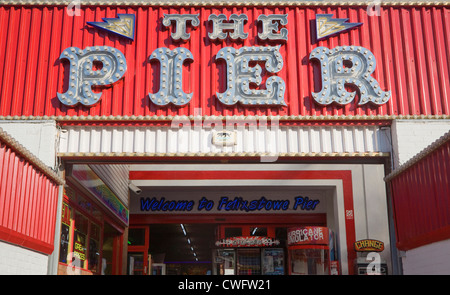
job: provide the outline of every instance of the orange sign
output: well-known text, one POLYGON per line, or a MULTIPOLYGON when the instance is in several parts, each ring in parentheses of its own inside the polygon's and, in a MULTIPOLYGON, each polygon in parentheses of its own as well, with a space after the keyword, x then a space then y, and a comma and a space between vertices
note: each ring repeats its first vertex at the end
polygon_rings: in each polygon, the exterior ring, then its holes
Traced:
POLYGON ((287 233, 288 241, 288 246, 295 245, 329 245, 329 235, 328 228, 324 227, 314 226, 308 226, 306 227, 289 228, 287 233))
POLYGON ((380 252, 384 250, 384 243, 380 241, 371 239, 364 239, 366 240, 362 240, 356 241, 354 245, 355 251, 362 252, 380 252))

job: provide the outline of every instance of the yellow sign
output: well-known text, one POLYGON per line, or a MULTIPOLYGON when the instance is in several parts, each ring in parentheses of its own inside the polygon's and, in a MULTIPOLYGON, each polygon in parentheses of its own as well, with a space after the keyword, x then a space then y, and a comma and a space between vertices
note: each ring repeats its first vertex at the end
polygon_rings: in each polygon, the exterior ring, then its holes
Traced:
POLYGON ((74 250, 74 256, 81 260, 81 261, 85 261, 86 260, 86 256, 84 252, 85 250, 83 246, 83 245, 78 242, 75 242, 74 245, 75 249, 74 250))
POLYGON ((366 239, 364 240, 360 240, 355 242, 354 245, 355 251, 362 252, 380 252, 384 250, 384 243, 380 241, 371 239, 366 239))
POLYGON ((348 19, 333 18, 333 14, 316 14, 316 34, 317 40, 321 40, 334 35, 351 29, 362 25, 362 23, 348 23, 348 19))

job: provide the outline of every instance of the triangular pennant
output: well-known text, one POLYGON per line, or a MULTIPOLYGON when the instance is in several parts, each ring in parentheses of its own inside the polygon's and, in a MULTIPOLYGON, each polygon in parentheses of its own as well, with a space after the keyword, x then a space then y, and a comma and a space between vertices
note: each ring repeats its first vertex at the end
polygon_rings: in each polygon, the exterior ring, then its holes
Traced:
POLYGON ((362 23, 347 23, 348 19, 333 19, 333 14, 316 14, 316 36, 317 40, 321 40, 354 28, 362 25, 362 23))
POLYGON ((127 38, 133 40, 134 40, 135 22, 135 14, 118 14, 116 18, 102 18, 103 22, 86 22, 90 25, 100 28, 127 38))

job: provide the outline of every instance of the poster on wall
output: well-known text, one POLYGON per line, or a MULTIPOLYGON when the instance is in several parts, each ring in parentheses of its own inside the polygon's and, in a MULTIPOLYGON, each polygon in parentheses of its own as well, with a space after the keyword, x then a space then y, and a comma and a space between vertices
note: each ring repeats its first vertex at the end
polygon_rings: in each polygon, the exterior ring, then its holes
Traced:
POLYGON ((61 214, 62 215, 61 224, 60 246, 60 256, 59 261, 65 263, 67 263, 67 259, 69 251, 68 247, 69 245, 70 231, 71 211, 69 205, 65 203, 63 203, 61 214))
POLYGON ((262 274, 265 275, 284 275, 284 252, 282 248, 272 248, 268 249, 263 249, 262 254, 262 274))

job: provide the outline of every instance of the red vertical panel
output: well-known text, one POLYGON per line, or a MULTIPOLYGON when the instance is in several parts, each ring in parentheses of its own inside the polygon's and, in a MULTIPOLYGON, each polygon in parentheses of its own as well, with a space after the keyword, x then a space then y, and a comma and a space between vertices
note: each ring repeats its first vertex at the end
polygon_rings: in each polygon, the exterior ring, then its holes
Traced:
POLYGON ((424 57, 426 58, 427 70, 427 75, 423 75, 427 79, 426 83, 422 88, 425 95, 429 94, 428 101, 429 99, 430 104, 428 112, 431 112, 437 114, 442 114, 442 110, 438 102, 440 95, 439 87, 439 83, 429 83, 429 81, 439 81, 439 76, 437 72, 437 65, 436 50, 437 44, 433 41, 437 37, 433 31, 432 16, 432 11, 428 10, 422 9, 421 13, 423 17, 422 19, 424 24, 423 27, 423 31, 425 50, 424 57), (429 84, 429 92, 427 87, 429 84))
MULTIPOLYGON (((29 113, 25 109, 26 104, 32 103, 33 96, 30 97, 30 91, 34 91, 34 84, 36 80, 37 64, 37 58, 34 58, 39 44, 39 38, 35 38, 36 26, 40 32, 39 18, 42 11, 41 9, 33 9, 24 11, 28 19, 20 24, 19 41, 19 47, 16 65, 18 69, 16 72, 15 81, 16 88, 15 93, 15 97, 12 99, 16 102, 13 106, 13 113, 29 113)), ((26 19, 23 16, 22 19, 26 19)))
MULTIPOLYGON (((65 89, 63 91, 63 84, 64 80, 63 78, 64 68, 62 63, 59 59, 61 52, 65 49, 61 44, 62 37, 63 19, 65 12, 57 7, 53 7, 53 9, 49 9, 49 13, 51 13, 52 19, 52 28, 50 33, 42 35, 46 38, 50 38, 52 46, 50 46, 48 60, 49 58, 49 65, 47 74, 48 78, 48 85, 54 85, 58 92, 63 93, 65 89), (51 66, 53 62, 58 66, 51 66)), ((46 88, 46 101, 41 103, 46 105, 46 113, 50 113, 51 105, 56 111, 56 115, 68 114, 68 107, 65 106, 59 103, 55 91, 51 91, 49 87, 46 88)), ((43 108, 36 106, 35 111, 37 114, 43 108)))
MULTIPOLYGON (((384 82, 384 78, 383 71, 385 67, 382 52, 381 50, 382 46, 381 42, 383 38, 371 38, 369 48, 373 48, 372 53, 374 54, 376 62, 376 70, 372 75, 379 83, 381 89, 387 89, 384 82)), ((380 32, 379 21, 380 17, 369 17, 367 13, 366 13, 367 19, 363 19, 361 22, 367 23, 369 27, 370 36, 380 36, 380 32)), ((386 114, 386 104, 385 104, 375 108, 370 107, 370 105, 366 105, 365 107, 367 110, 365 114, 370 116, 371 115, 375 115, 386 114)))
POLYGON ((55 235, 55 231, 56 217, 57 210, 54 208, 58 208, 57 203, 58 197, 59 187, 53 183, 48 183, 50 187, 49 190, 49 195, 50 199, 48 205, 48 214, 47 227, 49 228, 48 232, 47 241, 48 244, 53 244, 55 235))
POLYGON ((14 166, 14 152, 10 152, 7 154, 8 158, 8 163, 5 167, 4 172, 5 176, 3 180, 2 186, 6 187, 5 188, 3 196, 4 201, 3 204, 3 210, 0 211, 4 214, 3 215, 0 219, 1 219, 1 224, 6 228, 8 228, 8 220, 9 212, 11 197, 11 190, 13 179, 13 175, 12 170, 14 166))
MULTIPOLYGON (((289 65, 290 64, 301 64, 301 61, 299 59, 299 49, 297 52, 296 48, 300 49, 298 42, 298 38, 295 38, 297 33, 294 25, 289 25, 291 23, 295 25, 296 21, 288 22, 288 39, 292 42, 287 42, 286 45, 288 47, 286 60, 284 62, 289 65)), ((292 111, 299 113, 299 108, 300 96, 299 99, 293 99, 292 97, 298 96, 296 89, 298 84, 294 83, 289 83, 286 85, 287 89, 286 90, 289 97, 290 104, 289 107, 292 111)), ((297 68, 288 72, 288 79, 291 81, 298 81, 298 66, 297 68)), ((288 13, 288 20, 295 20, 295 14, 290 10, 291 13, 288 13)))
MULTIPOLYGON (((32 34, 34 42, 36 42, 36 50, 39 54, 36 66, 36 75, 29 74, 30 85, 34 86, 28 90, 27 96, 45 97, 47 99, 36 105, 35 108, 40 109, 43 114, 47 113, 52 115, 56 115, 56 107, 54 99, 48 96, 47 91, 47 85, 52 85, 52 81, 50 75, 48 74, 50 68, 54 67, 54 63, 50 55, 53 49, 51 47, 59 47, 51 42, 41 42, 39 41, 50 37, 49 36, 54 29, 52 25, 52 9, 43 8, 39 20, 39 24, 36 19, 35 25, 33 25, 33 32, 32 34)), ((25 106, 34 102, 32 98, 26 97, 30 102, 25 104, 25 106)), ((31 113, 32 107, 26 107, 27 111, 31 113)), ((53 95, 56 96, 55 92, 53 95)))
POLYGON ((53 188, 53 184, 48 182, 46 182, 47 190, 46 188, 47 194, 46 210, 45 227, 45 234, 44 238, 43 238, 46 243, 51 243, 52 241, 52 228, 54 228, 54 223, 51 222, 53 218, 52 219, 53 211, 51 205, 53 205, 53 200, 54 196, 52 188, 53 188))
POLYGON ((450 184, 449 180, 450 172, 450 139, 446 142, 402 172, 391 180, 391 184, 395 216, 398 245, 400 249, 410 249, 421 245, 430 241, 430 235, 436 241, 440 239, 448 239, 444 232, 450 225, 450 184), (443 234, 439 234, 442 230, 443 234))
POLYGON ((7 194, 5 205, 5 209, 3 217, 3 224, 8 228, 12 228, 14 209, 17 193, 16 189, 17 189, 18 162, 19 160, 15 153, 12 153, 11 156, 10 166, 8 170, 9 178, 7 182, 8 187, 6 192, 7 194))
POLYGON ((3 76, 1 92, 1 97, 0 102, 2 111, 1 115, 11 113, 12 97, 11 89, 12 89, 11 83, 14 79, 7 78, 14 73, 14 69, 15 63, 14 61, 17 48, 17 35, 18 19, 21 18, 16 16, 17 12, 17 9, 13 7, 6 11, 9 15, 9 21, 8 26, 3 29, 9 31, 5 37, 6 41, 6 52, 4 56, 5 61, 3 71, 3 76))
POLYGON ((12 201, 10 207, 10 215, 8 227, 14 231, 18 231, 17 228, 17 223, 20 212, 19 210, 21 201, 22 191, 21 192, 22 184, 22 175, 24 167, 24 163, 23 159, 17 158, 16 157, 15 174, 15 180, 13 184, 14 191, 11 197, 12 201))
MULTIPOLYGON (((0 155, 0 180, 3 185, 0 188, 0 215, 3 215, 4 213, 5 208, 4 204, 6 196, 6 181, 7 173, 8 161, 9 157, 8 156, 6 146, 3 144, 1 144, 0 155)), ((2 226, 3 225, 2 220, 0 217, 0 226, 2 226)))
MULTIPOLYGON (((386 89, 391 90, 391 95, 395 94, 394 93, 394 89, 395 85, 393 73, 393 61, 392 46, 392 42, 391 38, 384 38, 380 41, 382 42, 383 61, 384 65, 383 69, 385 77, 384 84, 386 89)), ((380 34, 386 36, 390 34, 390 18, 389 13, 391 12, 387 9, 382 10, 384 11, 380 11, 380 34)), ((391 99, 387 104, 386 109, 386 113, 390 115, 397 115, 398 113, 396 105, 396 100, 391 99)))
POLYGON ((37 196, 36 189, 36 173, 34 173, 34 167, 30 167, 31 173, 30 189, 29 194, 30 197, 29 202, 29 206, 30 210, 28 210, 26 217, 26 221, 24 222, 26 226, 26 228, 24 232, 26 236, 31 236, 32 230, 32 222, 34 214, 34 211, 36 207, 36 194, 37 196))
MULTIPOLYGON (((401 204, 407 205, 406 208, 402 208, 402 210, 407 210, 404 212, 408 212, 405 217, 406 222, 402 223, 402 228, 406 231, 408 235, 412 236, 414 234, 413 230, 416 230, 412 227, 405 226, 413 221, 413 216, 414 216, 418 219, 419 219, 424 215, 420 214, 417 214, 418 208, 422 207, 420 206, 415 206, 407 200, 405 195, 402 196, 403 201, 401 204)), ((412 175, 408 173, 408 175, 404 177, 401 181, 403 188, 402 192, 403 191, 408 192, 406 193, 411 194, 411 191, 415 191, 413 190, 415 189, 407 185, 415 182, 412 175)))
POLYGON ((45 225, 46 214, 45 210, 46 208, 46 204, 48 196, 46 193, 47 192, 46 187, 47 185, 42 174, 38 173, 39 174, 40 182, 39 197, 40 195, 39 202, 39 213, 38 217, 35 222, 36 238, 43 240, 41 241, 45 241, 46 223, 45 225))
MULTIPOLYGON (((220 67, 217 63, 211 63, 210 67, 203 69, 200 65, 192 65, 193 70, 192 73, 192 82, 195 83, 193 88, 194 94, 200 97, 204 97, 208 95, 208 92, 213 94, 212 96, 214 97, 219 90, 214 86, 218 86, 217 77, 220 68, 222 75, 224 67, 220 67), (197 77, 211 77, 212 83, 210 84, 214 87, 208 88, 207 87, 207 83, 203 83, 198 87, 196 81, 197 77), (216 93, 212 89, 217 89, 216 93), (212 90, 211 92, 208 91, 212 90)), ((197 45, 202 43, 202 39, 197 36, 195 42, 192 47, 194 56, 201 56, 201 62, 203 63, 207 62, 208 53, 210 57, 210 50, 215 47, 219 50, 219 46, 214 46, 210 39, 205 39, 205 45, 210 45, 209 48, 197 45)), ((209 101, 205 100, 198 107, 202 109, 202 113, 205 112, 209 115, 215 115, 217 110, 217 104, 213 103, 213 98, 209 101)), ((203 26, 202 24, 209 23, 205 17, 208 14, 204 13, 208 10, 202 8, 202 18, 198 30, 203 33, 200 35, 207 35, 211 27, 207 26, 203 26)))
POLYGON ((441 202, 442 198, 441 193, 442 193, 440 188, 445 180, 443 179, 441 173, 444 171, 441 171, 441 166, 438 160, 442 156, 441 151, 437 151, 437 153, 433 153, 430 157, 430 166, 428 170, 430 174, 428 175, 430 190, 433 194, 434 204, 434 208, 433 208, 436 213, 436 227, 440 228, 441 227, 445 226, 445 222, 443 221, 442 206, 446 202, 441 202))
POLYGON ((54 229, 56 218, 58 192, 59 186, 52 182, 49 177, 40 170, 35 167, 33 163, 28 162, 20 153, 12 149, 1 140, 0 147, 0 239, 4 241, 26 247, 48 254, 53 251, 53 243, 54 229))
MULTIPOLYGON (((430 187, 430 182, 429 175, 421 173, 427 173, 429 167, 432 162, 426 163, 421 162, 418 166, 416 171, 418 180, 420 180, 416 184, 418 191, 423 198, 422 199, 423 207, 425 211, 424 217, 429 216, 437 215, 436 209, 435 196, 431 186, 430 187)), ((423 234, 427 228, 436 228, 436 216, 433 218, 429 218, 426 220, 424 220, 424 226, 420 229, 422 230, 421 234, 423 234)))
POLYGON ((402 201, 402 194, 398 195, 397 192, 400 187, 401 187, 402 183, 401 184, 401 179, 397 178, 396 178, 391 181, 391 183, 392 195, 396 197, 393 200, 394 213, 395 219, 394 217, 396 228, 396 240, 400 242, 401 238, 400 233, 403 233, 404 231, 402 227, 405 221, 405 217, 404 214, 407 210, 404 206, 400 206, 400 205, 402 201))
MULTIPOLYGON (((10 73, 13 78, 12 83, 12 96, 11 113, 21 113, 24 93, 24 85, 26 73, 28 72, 27 69, 30 65, 27 60, 26 56, 29 49, 32 46, 29 41, 31 11, 22 7, 21 9, 21 15, 17 22, 19 22, 17 36, 18 40, 18 44, 16 49, 15 68, 14 73, 10 73)), ((31 72, 34 69, 29 68, 31 72)))
POLYGON ((22 160, 20 164, 19 172, 20 184, 19 182, 17 186, 19 191, 17 194, 17 202, 16 209, 14 214, 13 229, 14 231, 21 232, 21 230, 23 218, 24 206, 23 208, 25 192, 27 185, 26 173, 27 169, 27 162, 22 160))
POLYGON ((37 239, 41 237, 42 225, 40 221, 43 219, 43 213, 44 213, 42 209, 44 208, 45 194, 44 187, 45 189, 45 184, 43 180, 43 176, 41 173, 37 172, 37 176, 38 184, 37 189, 38 195, 37 202, 36 206, 37 210, 34 220, 32 220, 34 229, 33 230, 33 234, 32 236, 37 239))
MULTIPOLYGON (((306 37, 305 30, 297 27, 295 24, 300 22, 304 22, 304 10, 299 10, 297 7, 290 10, 289 19, 294 21, 288 22, 287 28, 288 30, 288 38, 295 40, 296 46, 296 57, 298 64, 304 63, 303 58, 306 54, 307 39, 306 37)), ((303 86, 299 88, 298 94, 291 90, 291 95, 295 95, 298 97, 297 108, 296 112, 302 116, 306 115, 306 105, 308 102, 309 93, 307 92, 308 86, 307 74, 306 71, 307 67, 301 66, 296 68, 297 73, 297 80, 293 80, 293 82, 303 86)))
POLYGON ((29 210, 31 210, 30 205, 30 197, 31 175, 31 167, 32 167, 29 163, 25 163, 24 168, 24 172, 22 193, 23 195, 21 203, 21 210, 20 208, 21 215, 18 222, 19 224, 18 231, 25 234, 26 233, 27 217, 29 210))
POLYGON ((444 25, 443 18, 447 20, 447 24, 449 24, 449 15, 448 10, 444 10, 444 14, 441 9, 432 8, 433 27, 433 31, 435 35, 434 42, 435 50, 437 55, 438 79, 434 81, 439 81, 438 85, 440 88, 441 95, 436 98, 440 100, 435 104, 441 105, 439 115, 448 113, 450 106, 450 77, 449 72, 450 54, 450 50, 448 45, 449 41, 448 32, 450 31, 450 27, 445 28, 444 25), (447 46, 445 41, 447 37, 447 46), (440 103, 442 100, 442 104, 440 103))
POLYGON ((53 190, 52 191, 53 184, 49 182, 46 182, 46 201, 45 212, 46 210, 45 217, 45 221, 44 225, 45 229, 45 233, 43 237, 43 240, 47 243, 51 243, 52 237, 52 226, 54 229, 54 224, 53 222, 53 227, 51 222, 53 213, 53 211, 51 206, 53 203, 53 199, 54 195, 52 194, 53 190))
POLYGON ((416 68, 418 73, 417 78, 417 88, 415 91, 418 95, 418 107, 419 111, 416 113, 420 114, 423 110, 426 113, 430 113, 430 106, 428 102, 430 101, 427 76, 427 72, 425 50, 424 45, 425 47, 424 33, 422 27, 422 15, 421 10, 411 10, 412 38, 414 42, 414 48, 415 54, 414 59, 416 62, 416 68))
MULTIPOLYGON (((0 28, 2 28, 2 30, 0 30, 0 57, 6 57, 7 47, 7 34, 9 23, 9 15, 8 11, 6 7, 0 6, 0 28)), ((5 74, 3 69, 5 68, 6 58, 0 58, 0 96, 1 98, 4 81, 3 82, 4 78, 3 78, 5 74)), ((4 106, 1 100, 0 101, 0 106, 4 106)))
MULTIPOLYGON (((139 113, 139 108, 141 104, 145 104, 144 99, 143 99, 146 95, 144 89, 141 85, 145 83, 144 67, 136 66, 136 70, 132 78, 134 81, 133 90, 135 99, 131 101, 133 101, 132 110, 129 114, 135 114, 139 113)), ((147 57, 146 48, 146 37, 141 39, 136 39, 136 43, 135 50, 136 61, 146 61, 147 57)), ((147 33, 147 29, 146 25, 147 19, 146 17, 147 15, 142 8, 138 8, 136 15, 136 25, 137 31, 143 31, 145 36, 147 33)))
POLYGON ((400 17, 402 26, 403 36, 403 40, 402 40, 404 59, 403 61, 405 65, 406 83, 407 95, 408 96, 404 98, 407 99, 409 106, 409 114, 418 114, 418 100, 416 88, 417 83, 416 78, 417 77, 416 70, 416 62, 413 49, 414 44, 412 38, 412 28, 411 14, 409 10, 401 8, 400 11, 400 17))
POLYGON ((32 197, 32 202, 30 207, 34 209, 30 211, 29 217, 27 222, 28 226, 28 229, 26 235, 32 237, 36 236, 35 235, 35 223, 37 212, 35 208, 39 207, 38 206, 38 202, 39 190, 38 191, 39 185, 39 175, 35 173, 34 168, 33 169, 33 176, 32 197))
MULTIPOLYGON (((52 188, 52 199, 51 208, 58 208, 59 188, 59 186, 53 183, 52 188)), ((56 224, 57 220, 57 210, 52 209, 54 210, 50 210, 51 214, 51 218, 49 222, 50 225, 56 224)), ((54 243, 55 231, 56 230, 54 226, 50 226, 50 238, 49 243, 53 244, 54 243)))

